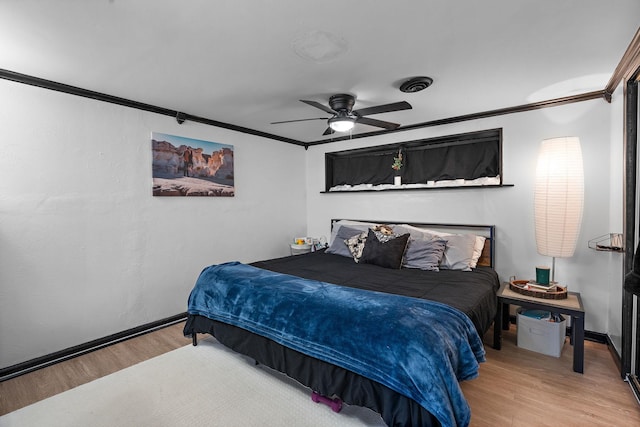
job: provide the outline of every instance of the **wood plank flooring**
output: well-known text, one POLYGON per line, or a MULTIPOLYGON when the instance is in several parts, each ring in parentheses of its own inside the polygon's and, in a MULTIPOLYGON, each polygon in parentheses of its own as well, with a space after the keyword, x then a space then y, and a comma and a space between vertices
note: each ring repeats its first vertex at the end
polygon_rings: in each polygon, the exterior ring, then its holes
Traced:
POLYGON ((557 358, 522 349, 516 346, 516 327, 512 324, 510 330, 503 332, 503 343, 501 352, 492 348, 492 331, 485 336, 485 347, 487 354, 487 363, 481 364, 479 378, 461 383, 463 391, 471 407, 472 415, 472 426, 516 426, 520 427, 567 426, 640 426, 640 407, 627 383, 621 379, 615 363, 606 345, 585 341, 584 375, 572 371, 573 349, 567 339, 561 357, 557 358))
POLYGON ((184 321, 162 329, 127 340, 81 356, 23 375, 0 383, 0 415, 7 413, 101 377, 191 343, 190 339, 183 337, 184 321))
MULTIPOLYGON (((516 427, 541 426, 640 426, 640 408, 627 384, 620 377, 606 345, 589 342, 585 342, 585 371, 584 375, 572 372, 572 347, 566 342, 561 358, 546 356, 518 348, 515 344, 515 325, 503 333, 503 346, 501 351, 492 350, 492 330, 485 337, 487 362, 481 365, 479 378, 462 383, 462 389, 471 407, 473 427, 512 426, 516 427)), ((182 334, 183 322, 151 333, 0 383, 0 416, 45 398, 190 343, 182 334)))

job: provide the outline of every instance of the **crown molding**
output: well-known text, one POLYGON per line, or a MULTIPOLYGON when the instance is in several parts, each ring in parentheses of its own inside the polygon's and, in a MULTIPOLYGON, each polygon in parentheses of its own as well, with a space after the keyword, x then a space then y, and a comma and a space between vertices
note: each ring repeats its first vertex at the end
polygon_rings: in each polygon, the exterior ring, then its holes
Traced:
POLYGON ((628 80, 634 78, 634 77, 639 78, 636 74, 640 66, 640 28, 639 28, 626 50, 608 83, 605 89, 609 97, 612 95, 622 80, 628 80))

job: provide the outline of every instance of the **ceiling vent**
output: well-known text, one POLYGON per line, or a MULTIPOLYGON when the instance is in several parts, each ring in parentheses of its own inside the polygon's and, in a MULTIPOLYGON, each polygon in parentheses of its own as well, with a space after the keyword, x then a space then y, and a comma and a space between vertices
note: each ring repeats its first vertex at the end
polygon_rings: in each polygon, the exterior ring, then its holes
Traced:
POLYGON ((411 93, 418 92, 427 88, 433 83, 433 79, 429 77, 415 77, 409 80, 408 80, 401 84, 400 90, 405 93, 411 93))

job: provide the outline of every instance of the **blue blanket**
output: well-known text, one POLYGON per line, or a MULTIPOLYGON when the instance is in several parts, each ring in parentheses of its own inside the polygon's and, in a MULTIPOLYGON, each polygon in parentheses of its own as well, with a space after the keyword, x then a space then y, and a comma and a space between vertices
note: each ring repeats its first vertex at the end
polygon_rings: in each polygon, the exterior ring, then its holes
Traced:
POLYGON ((189 298, 188 312, 240 327, 310 356, 339 366, 376 381, 416 401, 435 416, 443 426, 467 426, 470 421, 470 409, 457 382, 478 376, 478 363, 485 360, 484 346, 473 324, 465 314, 453 308, 436 302, 339 286, 269 271, 236 262, 209 266, 201 273, 189 298))

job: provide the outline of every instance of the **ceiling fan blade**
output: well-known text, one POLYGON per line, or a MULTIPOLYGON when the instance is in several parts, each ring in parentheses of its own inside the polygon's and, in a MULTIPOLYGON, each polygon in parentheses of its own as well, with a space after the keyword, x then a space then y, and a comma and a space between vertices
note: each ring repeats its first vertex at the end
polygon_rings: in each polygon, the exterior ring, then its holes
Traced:
POLYGON ((336 132, 330 127, 327 127, 327 128, 322 135, 324 136, 333 134, 334 133, 336 132))
POLYGON ((299 100, 302 102, 309 105, 322 110, 330 114, 335 114, 335 111, 326 106, 315 101, 303 100, 299 100))
POLYGON ((269 124, 275 124, 288 123, 305 121, 318 120, 329 120, 326 118, 309 118, 307 119, 300 119, 281 121, 272 122, 269 124))
POLYGON ((404 110, 413 108, 407 101, 403 101, 399 102, 370 107, 352 111, 361 116, 396 111, 404 110))
POLYGON ((356 123, 369 125, 386 129, 390 130, 398 128, 400 124, 384 121, 373 119, 366 117, 358 117, 356 123))

